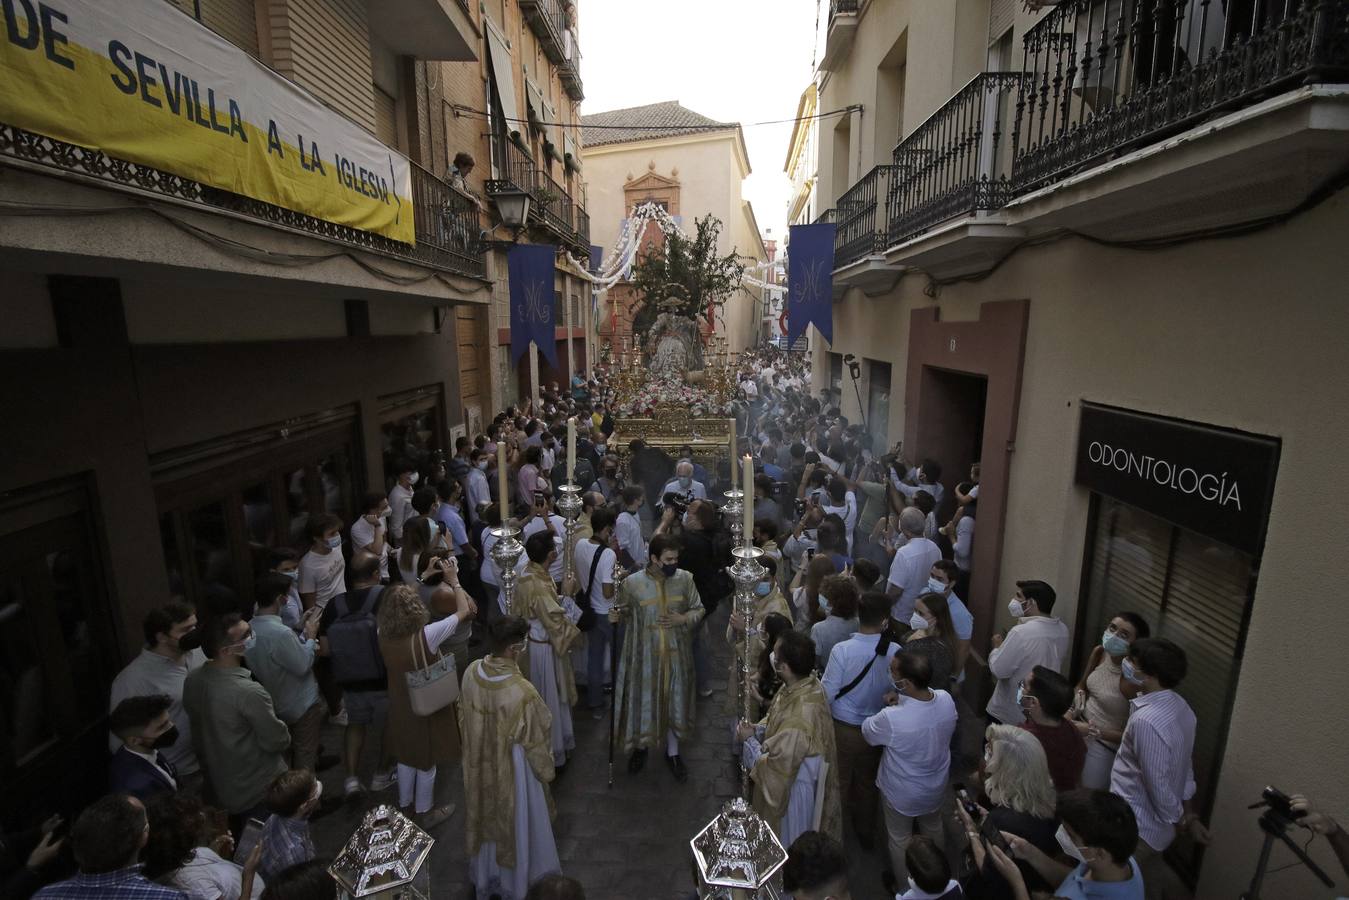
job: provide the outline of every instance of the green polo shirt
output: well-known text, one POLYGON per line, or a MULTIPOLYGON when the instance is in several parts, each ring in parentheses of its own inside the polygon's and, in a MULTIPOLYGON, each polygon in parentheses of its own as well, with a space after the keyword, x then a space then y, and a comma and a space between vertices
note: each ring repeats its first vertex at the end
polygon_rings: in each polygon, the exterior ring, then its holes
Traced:
POLYGON ((230 813, 241 813, 261 804, 267 787, 276 776, 287 769, 284 755, 290 744, 289 729, 275 714, 271 697, 262 685, 253 680, 249 671, 243 667, 227 668, 207 664, 189 674, 184 682, 183 705, 190 719, 194 746, 218 799, 230 813))

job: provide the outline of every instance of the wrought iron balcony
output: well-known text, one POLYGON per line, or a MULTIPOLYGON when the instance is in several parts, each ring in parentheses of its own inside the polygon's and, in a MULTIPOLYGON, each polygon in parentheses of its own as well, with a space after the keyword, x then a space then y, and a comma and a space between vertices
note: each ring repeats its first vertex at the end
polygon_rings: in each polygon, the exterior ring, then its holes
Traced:
POLYGON ((813 224, 819 224, 837 222, 836 208, 831 208, 823 211, 818 215, 813 224))
POLYGON ((112 188, 142 194, 149 193, 173 202, 195 205, 208 210, 224 211, 266 225, 329 240, 386 256, 394 257, 475 278, 485 277, 484 250, 479 244, 480 225, 477 204, 422 167, 412 164, 411 173, 416 244, 407 244, 367 231, 344 226, 213 187, 165 171, 108 156, 99 150, 80 147, 0 122, 0 158, 7 157, 60 173, 72 173, 99 181, 112 188))
POLYGON ((1024 77, 1021 73, 980 73, 896 147, 893 156, 894 171, 888 200, 889 244, 900 243, 937 224, 959 216, 1000 209, 1011 197, 1009 131, 1012 102, 1024 77))
POLYGON ((535 164, 531 156, 512 140, 500 133, 492 138, 494 158, 497 164, 499 177, 485 183, 489 197, 511 186, 531 194, 530 220, 543 228, 565 244, 589 252, 589 218, 581 207, 565 188, 535 164), (580 226, 580 216, 584 216, 584 236, 580 226))
POLYGON ((854 14, 858 12, 859 6, 859 0, 830 0, 829 11, 829 15, 831 22, 837 14, 854 14))
POLYGON ((887 200, 890 194, 894 175, 898 167, 891 165, 875 166, 842 196, 832 212, 836 215, 837 229, 835 244, 835 268, 841 268, 865 257, 882 252, 888 244, 888 220, 885 213, 887 200))
POLYGON ((559 75, 563 89, 571 100, 579 102, 584 99, 584 92, 578 66, 572 59, 566 59, 559 66, 559 75))
POLYGON ((1227 2, 1212 0, 1063 0, 1024 36, 1024 67, 1028 75, 1017 97, 1012 179, 1018 194, 1036 189, 1088 165, 1156 141, 1190 127, 1213 114, 1247 106, 1271 94, 1309 82, 1342 79, 1349 71, 1349 0, 1302 0, 1227 2))
POLYGON ((564 42, 567 29, 566 14, 557 0, 520 0, 520 8, 531 29, 537 37, 543 51, 551 63, 558 65, 562 64, 566 58, 564 42))

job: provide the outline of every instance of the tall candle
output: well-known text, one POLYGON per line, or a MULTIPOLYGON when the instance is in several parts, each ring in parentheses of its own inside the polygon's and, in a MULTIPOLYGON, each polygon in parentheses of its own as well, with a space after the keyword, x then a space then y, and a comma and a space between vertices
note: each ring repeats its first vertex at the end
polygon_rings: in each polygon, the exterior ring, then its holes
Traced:
POLYGON ((566 469, 567 481, 571 483, 574 477, 576 454, 576 421, 575 417, 570 417, 567 423, 567 465, 566 469))
POLYGON ((753 461, 751 456, 747 454, 743 457, 744 513, 743 538, 747 546, 752 542, 754 518, 753 465, 753 461))
POLYGON ((737 452, 737 442, 736 427, 733 423, 730 439, 731 460, 730 473, 730 483, 731 489, 735 489, 737 484, 737 467, 736 463, 739 458, 737 452))
POLYGON ((506 446, 504 440, 497 443, 497 459, 499 490, 499 507, 502 527, 506 526, 510 507, 509 502, 506 446))

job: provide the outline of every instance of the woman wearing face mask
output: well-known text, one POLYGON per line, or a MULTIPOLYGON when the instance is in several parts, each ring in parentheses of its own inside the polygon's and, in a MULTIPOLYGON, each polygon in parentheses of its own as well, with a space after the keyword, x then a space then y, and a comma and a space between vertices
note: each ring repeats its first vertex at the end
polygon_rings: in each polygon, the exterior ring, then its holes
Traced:
POLYGON ((827 614, 827 618, 811 626, 810 635, 815 645, 817 654, 816 663, 818 669, 822 672, 828 663, 833 647, 840 642, 848 639, 859 630, 857 614, 860 598, 860 592, 856 581, 851 577, 843 575, 834 575, 825 578, 821 584, 820 593, 820 604, 827 614))
POLYGON ((1147 621, 1135 613, 1124 611, 1112 618, 1102 636, 1101 644, 1092 650, 1084 670, 1085 676, 1077 686, 1075 704, 1068 716, 1088 742, 1088 750, 1081 781, 1083 788, 1108 789, 1112 766, 1129 713, 1128 699, 1120 692, 1121 664, 1133 642, 1151 636, 1147 621))
MULTIPOLYGON (((764 622, 767 617, 774 614, 790 620, 790 609, 785 598, 778 589, 776 577, 776 562, 767 556, 760 559, 765 571, 763 578, 756 584, 753 613, 750 625, 749 654, 748 659, 757 661, 762 657, 764 646, 764 622)), ((730 685, 741 684, 741 667, 745 651, 745 622, 740 613, 736 611, 731 614, 726 631, 726 638, 734 651, 730 666, 730 685)), ((730 690, 727 694, 727 711, 738 714, 743 711, 736 698, 736 691, 730 690)))
POLYGON ((953 626, 954 670, 957 683, 964 681, 964 669, 969 653, 974 621, 972 615, 958 595, 957 583, 960 573, 955 563, 949 560, 937 560, 930 570, 926 591, 943 595, 945 599, 953 626))
POLYGON ((781 685, 776 672, 776 660, 773 651, 778 637, 792 627, 790 619, 778 613, 769 613, 765 618, 761 629, 763 646, 758 659, 756 676, 751 683, 752 691, 761 708, 754 711, 754 718, 763 718, 773 697, 781 685))
POLYGON ((956 656, 956 637, 948 605, 944 595, 936 593, 925 593, 916 600, 910 624, 913 630, 903 642, 904 651, 921 653, 928 657, 932 668, 931 687, 948 690, 953 675, 956 656))

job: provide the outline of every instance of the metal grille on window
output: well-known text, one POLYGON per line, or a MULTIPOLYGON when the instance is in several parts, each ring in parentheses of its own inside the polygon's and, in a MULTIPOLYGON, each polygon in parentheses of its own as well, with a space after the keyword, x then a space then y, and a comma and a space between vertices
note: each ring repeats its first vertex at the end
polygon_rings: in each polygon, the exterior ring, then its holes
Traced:
MULTIPOLYGON (((1220 766, 1244 640, 1246 619, 1253 587, 1253 560, 1241 552, 1112 499, 1096 496, 1086 596, 1080 612, 1075 677, 1110 618, 1120 611, 1133 611, 1148 621, 1153 636, 1171 639, 1187 653, 1188 672, 1178 691, 1196 712, 1197 724, 1194 758, 1197 808, 1208 813, 1220 766)), ((1197 859, 1185 860, 1189 848, 1183 846, 1173 859, 1182 868, 1197 867, 1197 859)))

